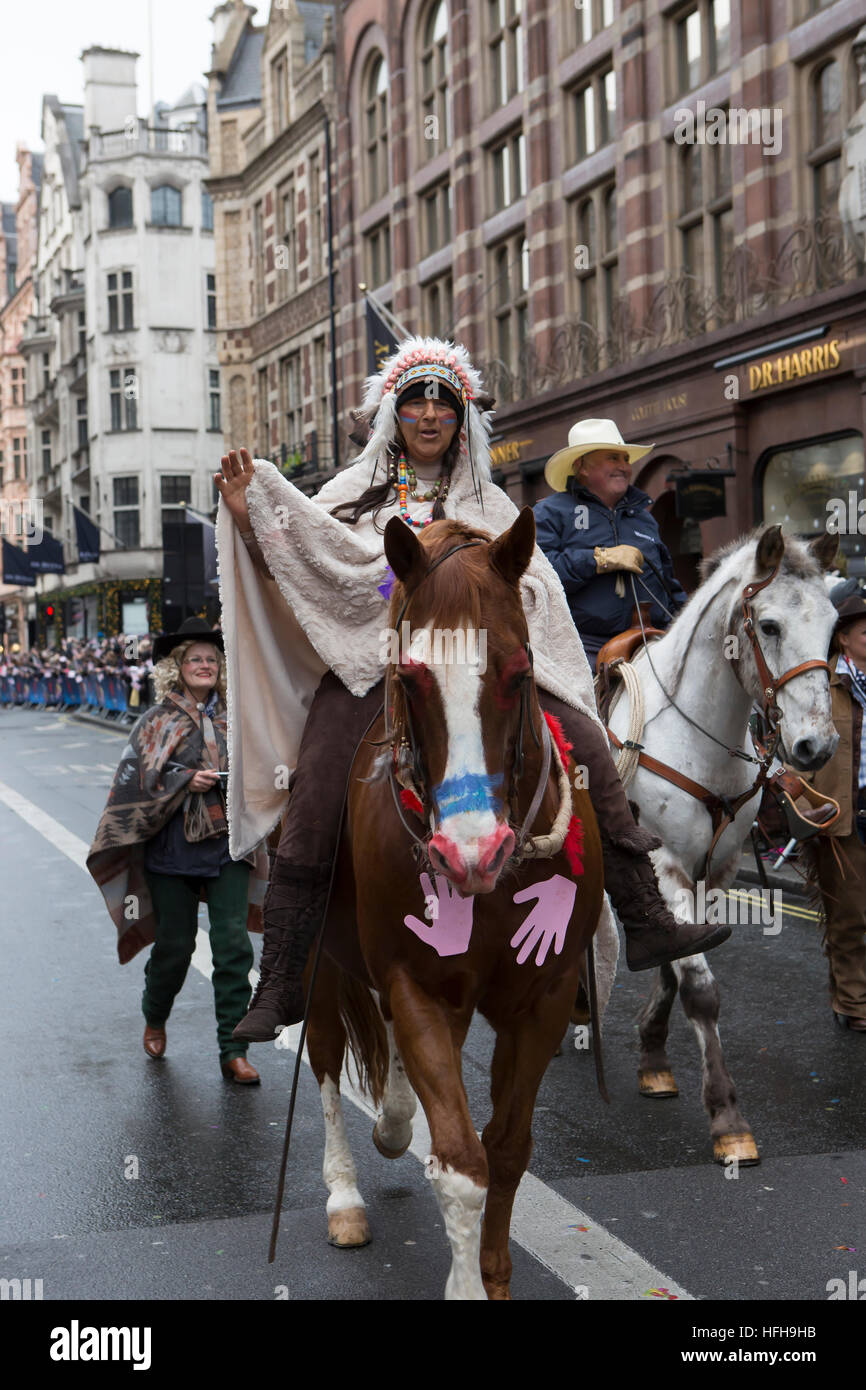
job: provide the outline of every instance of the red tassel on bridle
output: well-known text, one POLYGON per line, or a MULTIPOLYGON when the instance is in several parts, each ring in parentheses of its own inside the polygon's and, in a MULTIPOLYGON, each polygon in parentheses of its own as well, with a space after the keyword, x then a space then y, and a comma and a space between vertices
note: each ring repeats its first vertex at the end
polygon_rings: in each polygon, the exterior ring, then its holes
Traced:
POLYGON ((403 807, 408 810, 423 818, 423 805, 415 793, 407 788, 401 788, 400 793, 400 801, 403 807))

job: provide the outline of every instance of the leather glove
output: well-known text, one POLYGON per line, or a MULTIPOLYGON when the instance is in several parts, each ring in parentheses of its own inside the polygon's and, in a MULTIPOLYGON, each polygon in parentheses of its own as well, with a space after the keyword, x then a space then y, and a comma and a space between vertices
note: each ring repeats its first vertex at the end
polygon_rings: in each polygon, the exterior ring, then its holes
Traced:
POLYGON ((597 569, 597 573, 602 574, 618 570, 625 570, 635 573, 641 573, 643 568, 643 555, 637 548, 629 545, 620 545, 608 548, 595 547, 594 553, 597 569))

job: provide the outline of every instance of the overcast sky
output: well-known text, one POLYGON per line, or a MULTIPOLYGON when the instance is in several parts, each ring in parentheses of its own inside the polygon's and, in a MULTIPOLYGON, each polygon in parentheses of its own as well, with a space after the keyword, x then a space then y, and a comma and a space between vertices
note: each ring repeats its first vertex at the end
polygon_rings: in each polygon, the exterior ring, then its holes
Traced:
MULTIPOLYGON (((43 149, 40 137, 42 96, 50 92, 67 104, 83 104, 83 66, 80 61, 81 50, 91 46, 116 47, 141 54, 137 67, 139 115, 144 115, 149 105, 148 7, 152 12, 154 100, 175 101, 193 81, 204 82, 203 74, 209 67, 212 27, 208 19, 219 0, 91 0, 89 0, 0 0, 2 35, 0 42, 0 200, 13 203, 17 196, 16 144, 20 139, 36 152, 43 149)), ((255 20, 262 23, 269 9, 268 0, 261 0, 255 20)))

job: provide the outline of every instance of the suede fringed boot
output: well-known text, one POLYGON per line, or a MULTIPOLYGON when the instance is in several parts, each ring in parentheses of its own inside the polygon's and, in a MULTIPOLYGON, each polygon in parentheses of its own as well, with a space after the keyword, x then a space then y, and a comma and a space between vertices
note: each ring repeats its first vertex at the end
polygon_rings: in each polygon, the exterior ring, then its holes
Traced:
POLYGON ((627 844, 621 839, 616 845, 601 828, 605 888, 621 922, 626 936, 626 958, 629 971, 635 972, 649 969, 712 949, 731 936, 730 925, 681 923, 670 912, 661 894, 648 850, 661 847, 661 841, 636 824, 627 844))
POLYGON ((331 866, 294 866, 277 860, 263 909, 264 935, 260 978, 247 1014, 233 1031, 233 1038, 241 1042, 272 1041, 281 1028, 303 1020, 305 1004, 303 974, 311 946, 322 924, 326 910, 331 866))

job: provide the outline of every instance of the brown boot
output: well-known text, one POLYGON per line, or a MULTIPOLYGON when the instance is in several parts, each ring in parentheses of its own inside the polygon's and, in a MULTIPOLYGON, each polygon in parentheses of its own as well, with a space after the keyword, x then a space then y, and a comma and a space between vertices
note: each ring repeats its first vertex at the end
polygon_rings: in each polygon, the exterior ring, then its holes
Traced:
POLYGON ((629 970, 634 972, 650 969, 675 960, 708 951, 730 937, 731 929, 728 925, 680 923, 673 917, 660 893, 651 861, 646 853, 637 853, 617 848, 602 834, 605 887, 622 924, 626 937, 626 957, 629 970))
POLYGON ((322 924, 327 904, 330 868, 310 868, 281 865, 278 860, 264 906, 265 935, 259 980, 247 1014, 234 1030, 232 1036, 238 1042, 272 1041, 284 1026, 303 1021, 305 1000, 302 978, 310 948, 322 924))

